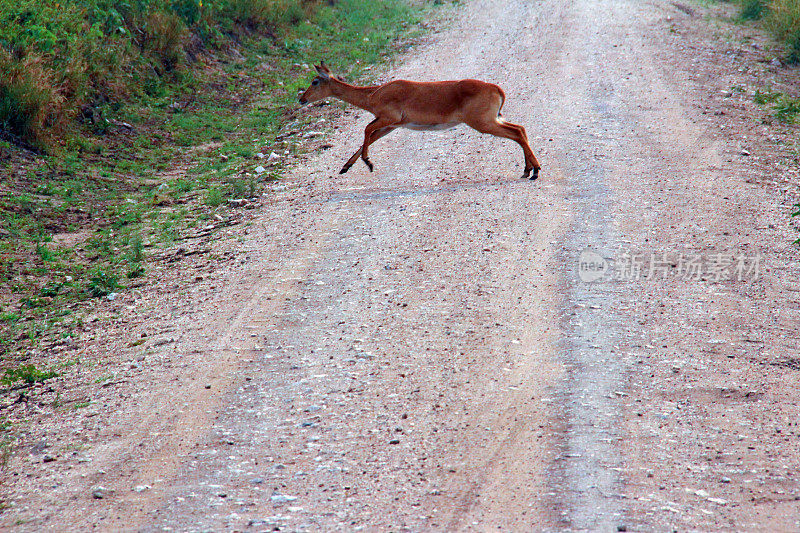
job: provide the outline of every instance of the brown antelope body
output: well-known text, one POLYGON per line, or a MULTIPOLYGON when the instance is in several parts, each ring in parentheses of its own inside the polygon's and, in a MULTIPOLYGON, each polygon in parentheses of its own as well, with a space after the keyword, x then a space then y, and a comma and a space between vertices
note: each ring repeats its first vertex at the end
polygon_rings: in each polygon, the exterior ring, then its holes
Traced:
POLYGON ((322 62, 316 69, 318 74, 300 98, 302 104, 333 96, 369 112, 377 117, 365 129, 363 146, 346 162, 340 173, 346 173, 360 156, 371 172, 374 168, 368 156, 368 148, 374 142, 399 127, 425 131, 449 129, 463 123, 480 132, 514 140, 522 147, 525 159, 524 178, 537 179, 540 166, 530 147, 525 130, 522 126, 507 122, 499 115, 505 99, 504 91, 497 85, 477 80, 467 79, 458 81, 418 82, 399 80, 376 86, 359 87, 348 84, 334 76, 322 62))

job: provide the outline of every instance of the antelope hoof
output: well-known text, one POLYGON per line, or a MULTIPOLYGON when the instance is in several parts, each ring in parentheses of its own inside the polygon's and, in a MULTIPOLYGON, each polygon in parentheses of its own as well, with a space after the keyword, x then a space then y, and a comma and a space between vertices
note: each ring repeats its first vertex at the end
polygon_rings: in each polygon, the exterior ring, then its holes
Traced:
POLYGON ((366 164, 370 171, 370 172, 374 172, 373 171, 374 166, 373 165, 369 159, 365 158, 364 160, 363 158, 364 163, 366 164))
POLYGON ((539 170, 540 169, 536 168, 533 170, 533 174, 530 178, 531 181, 535 180, 538 178, 539 170))
POLYGON ((340 170, 339 174, 344 174, 349 170, 350 166, 351 165, 346 165, 340 170))

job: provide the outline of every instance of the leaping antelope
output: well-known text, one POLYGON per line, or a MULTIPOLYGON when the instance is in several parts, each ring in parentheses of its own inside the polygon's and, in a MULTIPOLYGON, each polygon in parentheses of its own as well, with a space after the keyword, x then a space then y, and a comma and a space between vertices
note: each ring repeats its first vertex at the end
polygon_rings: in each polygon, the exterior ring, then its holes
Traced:
POLYGON ((525 129, 521 126, 507 122, 502 118, 500 112, 505 100, 505 93, 498 85, 468 78, 460 81, 418 82, 402 80, 392 81, 382 85, 361 87, 348 84, 332 74, 322 61, 316 68, 318 74, 300 97, 300 103, 304 104, 332 96, 370 112, 376 117, 365 129, 363 146, 345 163, 339 174, 346 173, 360 156, 369 169, 373 171, 373 165, 368 156, 368 148, 374 142, 399 127, 423 131, 448 129, 463 123, 480 132, 511 139, 522 147, 525 158, 525 169, 522 178, 537 179, 540 166, 529 145, 525 129))

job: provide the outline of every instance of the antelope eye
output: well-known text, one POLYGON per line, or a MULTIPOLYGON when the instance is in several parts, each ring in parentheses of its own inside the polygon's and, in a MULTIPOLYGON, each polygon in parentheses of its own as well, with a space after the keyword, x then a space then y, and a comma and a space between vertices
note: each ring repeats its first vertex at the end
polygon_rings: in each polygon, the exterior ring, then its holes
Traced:
POLYGON ((316 79, 312 81, 312 85, 315 86, 319 85, 319 81, 320 80, 316 79))

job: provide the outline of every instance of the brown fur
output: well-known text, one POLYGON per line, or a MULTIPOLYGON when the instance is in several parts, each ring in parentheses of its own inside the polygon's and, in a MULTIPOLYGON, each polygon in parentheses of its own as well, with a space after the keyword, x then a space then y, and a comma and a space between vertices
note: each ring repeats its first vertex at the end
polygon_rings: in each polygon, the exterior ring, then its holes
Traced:
POLYGON ((335 77, 322 62, 316 69, 319 74, 299 99, 302 104, 333 96, 368 111, 377 117, 365 129, 363 145, 347 162, 340 173, 346 172, 360 155, 372 172, 373 166, 368 157, 368 148, 373 142, 401 126, 410 125, 421 127, 463 123, 480 132, 511 139, 521 145, 525 156, 525 179, 533 171, 532 179, 536 179, 540 166, 530 147, 525 130, 522 126, 507 122, 499 116, 505 99, 503 90, 494 84, 472 79, 454 81, 418 82, 398 80, 377 86, 359 87, 348 84, 335 77))

